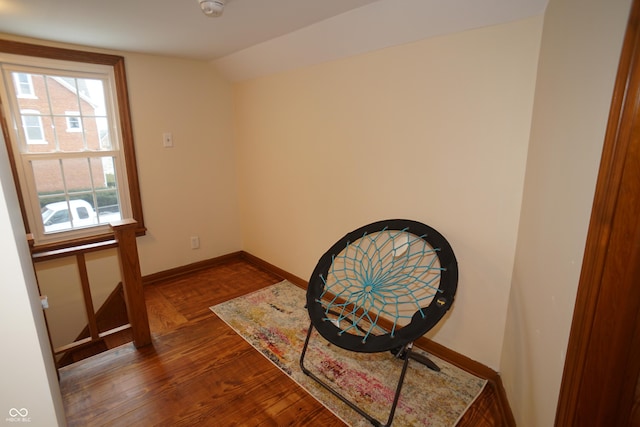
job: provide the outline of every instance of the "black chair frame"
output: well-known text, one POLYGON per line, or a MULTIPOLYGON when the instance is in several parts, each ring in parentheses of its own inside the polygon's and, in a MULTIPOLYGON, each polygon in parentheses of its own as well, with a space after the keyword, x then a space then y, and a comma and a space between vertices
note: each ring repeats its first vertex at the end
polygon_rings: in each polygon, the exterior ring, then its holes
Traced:
MULTIPOLYGON (((457 261, 451 247, 445 238, 433 228, 415 221, 400 219, 394 219, 375 222, 352 231, 334 244, 320 259, 309 280, 306 305, 311 321, 300 358, 300 367, 304 373, 365 418, 375 426, 390 426, 393 420, 410 360, 418 361, 435 371, 440 371, 439 367, 427 357, 413 351, 413 342, 434 327, 450 308, 453 303, 458 281, 458 270, 457 261), (437 288, 427 305, 416 310, 408 324, 402 326, 386 324, 384 321, 372 328, 369 324, 366 335, 362 329, 345 331, 332 319, 336 314, 327 299, 333 302, 339 301, 339 308, 352 314, 359 313, 356 317, 367 318, 367 313, 353 301, 349 300, 349 294, 331 295, 328 279, 332 273, 333 264, 351 247, 364 239, 373 239, 380 233, 390 233, 394 236, 406 233, 411 236, 411 242, 426 245, 434 250, 429 255, 437 257, 438 265, 438 275, 437 288), (305 367, 304 361, 314 329, 325 339, 331 343, 347 350, 368 353, 390 351, 395 358, 403 360, 401 371, 387 421, 383 424, 332 386, 305 367)), ((402 288, 405 282, 412 282, 403 271, 401 284, 393 283, 394 288, 402 288)), ((370 242, 365 251, 380 249, 374 240, 373 246, 370 242)), ((406 253, 401 256, 414 258, 418 257, 405 247, 406 253)), ((396 270, 400 270, 395 261, 388 266, 396 270)), ((352 284, 360 276, 356 273, 348 283, 352 284)), ((413 268, 417 275, 422 274, 423 268, 413 268)), ((376 259, 376 268, 386 265, 376 259)), ((375 264, 369 257, 365 262, 375 264)), ((416 278, 419 287, 423 283, 416 278)), ((358 259, 348 260, 355 263, 358 259)), ((373 315, 378 320, 378 313, 373 315)), ((359 253, 366 253, 362 249, 359 253)))

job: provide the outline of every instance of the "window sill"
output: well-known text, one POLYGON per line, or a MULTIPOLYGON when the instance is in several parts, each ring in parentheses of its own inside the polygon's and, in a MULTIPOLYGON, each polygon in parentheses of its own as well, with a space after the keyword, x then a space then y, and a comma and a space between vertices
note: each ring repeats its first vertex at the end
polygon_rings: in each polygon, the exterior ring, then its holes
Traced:
MULTIPOLYGON (((81 246, 87 246, 102 243, 114 239, 114 232, 109 232, 103 234, 51 243, 35 244, 32 235, 27 235, 27 237, 32 255, 35 255, 47 252, 58 251, 65 249, 81 246)), ((139 227, 136 231, 136 236, 138 237, 146 235, 147 228, 143 227, 139 227)))

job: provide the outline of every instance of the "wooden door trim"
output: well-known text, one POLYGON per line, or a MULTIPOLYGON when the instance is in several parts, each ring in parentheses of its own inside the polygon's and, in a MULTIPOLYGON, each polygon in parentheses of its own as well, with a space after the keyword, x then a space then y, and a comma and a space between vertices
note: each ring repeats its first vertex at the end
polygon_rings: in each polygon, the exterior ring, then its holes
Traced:
MULTIPOLYGON (((625 313, 629 319, 629 312, 636 313, 640 310, 640 300, 622 295, 621 299, 626 306, 626 310, 612 310, 609 293, 617 287, 632 289, 633 282, 640 283, 640 269, 630 265, 623 279, 626 285, 614 284, 606 268, 612 251, 620 250, 614 233, 616 228, 622 226, 632 229, 638 225, 631 212, 625 212, 622 205, 629 196, 623 185, 627 156, 638 156, 637 150, 640 124, 639 110, 640 98, 640 0, 634 0, 629 17, 616 79, 592 210, 581 274, 577 294, 555 422, 555 426, 573 426, 580 419, 594 421, 615 409, 618 416, 627 409, 620 407, 628 404, 621 394, 603 394, 603 389, 585 384, 586 380, 593 386, 594 376, 601 376, 603 383, 614 373, 609 369, 639 369, 636 362, 629 360, 637 343, 629 342, 627 348, 616 346, 603 349, 601 341, 594 338, 610 332, 618 335, 611 340, 633 336, 635 332, 635 322, 612 331, 606 329, 612 324, 598 321, 604 319, 615 323, 625 313), (628 364, 621 367, 603 366, 599 369, 592 368, 611 361, 624 361, 628 364)), ((609 419, 607 425, 622 425, 609 419)), ((628 386, 620 384, 619 393, 628 386)), ((635 190, 640 192, 640 185, 635 183, 635 190)))

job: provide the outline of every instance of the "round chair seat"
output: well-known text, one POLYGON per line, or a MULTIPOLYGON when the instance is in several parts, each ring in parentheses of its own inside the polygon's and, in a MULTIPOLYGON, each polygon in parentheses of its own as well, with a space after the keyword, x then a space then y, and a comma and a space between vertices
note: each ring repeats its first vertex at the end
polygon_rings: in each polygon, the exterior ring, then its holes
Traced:
POLYGON ((433 228, 416 221, 401 219, 394 219, 375 222, 352 231, 336 242, 320 259, 310 278, 307 294, 307 308, 312 324, 326 340, 347 350, 359 352, 378 352, 397 349, 417 339, 436 325, 452 305, 457 287, 458 275, 457 261, 451 247, 445 238, 433 228))

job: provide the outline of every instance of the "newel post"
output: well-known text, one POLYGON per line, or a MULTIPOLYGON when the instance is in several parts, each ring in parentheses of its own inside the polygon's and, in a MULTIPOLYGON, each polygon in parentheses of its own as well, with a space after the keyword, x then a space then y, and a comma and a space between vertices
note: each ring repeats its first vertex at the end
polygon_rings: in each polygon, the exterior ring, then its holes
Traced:
POLYGON ((110 224, 113 231, 115 239, 118 243, 118 256, 128 317, 131 325, 134 346, 138 347, 144 346, 151 343, 151 337, 147 312, 145 301, 136 240, 136 232, 137 222, 131 218, 119 221, 115 221, 110 224))

